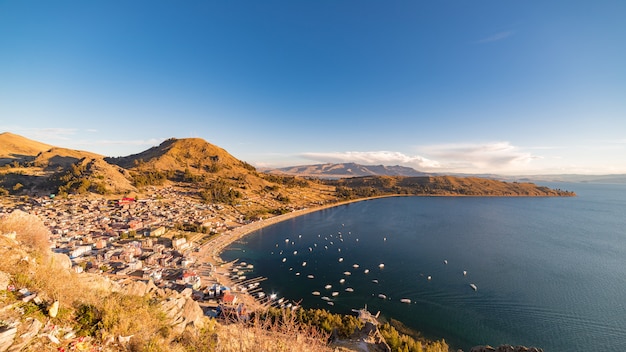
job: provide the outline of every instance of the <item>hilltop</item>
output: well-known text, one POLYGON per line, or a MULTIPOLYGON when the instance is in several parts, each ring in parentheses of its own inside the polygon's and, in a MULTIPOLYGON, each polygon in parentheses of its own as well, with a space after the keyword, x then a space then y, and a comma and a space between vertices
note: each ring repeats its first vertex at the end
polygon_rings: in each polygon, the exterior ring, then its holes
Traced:
POLYGON ((26 138, 9 132, 0 133, 0 166, 16 161, 19 163, 33 158, 39 153, 53 148, 54 146, 31 140, 26 138))
POLYGON ((225 150, 200 138, 170 139, 142 152, 124 157, 110 158, 94 153, 51 146, 8 133, 2 133, 0 137, 3 155, 9 156, 12 161, 0 168, 0 194, 27 195, 39 195, 54 194, 58 196, 78 195, 114 197, 126 196, 145 197, 154 194, 153 188, 172 187, 178 195, 208 203, 230 206, 235 219, 253 220, 305 208, 334 203, 342 200, 393 194, 409 195, 540 196, 560 196, 573 194, 554 191, 528 183, 505 182, 476 177, 434 176, 407 167, 378 165, 366 166, 353 163, 305 166, 261 172, 251 165, 234 157, 225 150))

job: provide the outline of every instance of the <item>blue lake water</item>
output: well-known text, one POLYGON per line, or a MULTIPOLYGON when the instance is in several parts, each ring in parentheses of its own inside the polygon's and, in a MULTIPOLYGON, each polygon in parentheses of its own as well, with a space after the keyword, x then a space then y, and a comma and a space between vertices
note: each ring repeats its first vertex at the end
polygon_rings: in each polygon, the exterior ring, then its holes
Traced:
POLYGON ((309 308, 324 308, 337 313, 351 314, 351 309, 366 306, 373 312, 380 311, 382 317, 396 319, 432 338, 444 338, 452 347, 467 350, 472 346, 483 344, 517 344, 540 347, 547 351, 626 351, 626 185, 576 184, 546 184, 550 186, 575 191, 579 196, 570 198, 398 197, 363 201, 301 216, 260 230, 231 245, 221 256, 226 260, 239 259, 255 265, 254 275, 268 277, 262 284, 264 291, 296 301, 309 308), (334 306, 330 306, 320 296, 331 297, 334 306), (401 297, 411 299, 410 304, 400 302, 401 297), (354 292, 345 292, 346 287, 354 288, 354 292), (312 291, 319 291, 321 296, 311 295, 312 291), (386 295, 387 299, 378 298, 379 293, 386 295), (475 292, 470 283, 478 286, 475 292))

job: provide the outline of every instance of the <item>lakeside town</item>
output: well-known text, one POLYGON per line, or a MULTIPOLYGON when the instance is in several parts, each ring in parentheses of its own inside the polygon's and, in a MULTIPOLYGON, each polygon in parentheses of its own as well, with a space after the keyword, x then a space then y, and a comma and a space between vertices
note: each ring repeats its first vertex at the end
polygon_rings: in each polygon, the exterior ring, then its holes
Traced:
POLYGON ((104 275, 115 281, 132 280, 155 285, 157 289, 191 292, 191 297, 198 302, 208 316, 225 316, 245 319, 250 308, 273 305, 287 307, 293 306, 281 298, 267 295, 261 291, 260 284, 263 278, 245 276, 254 266, 246 263, 223 263, 218 253, 233 240, 229 237, 242 236, 241 227, 251 223, 225 209, 223 205, 201 203, 180 194, 180 190, 173 187, 147 188, 148 197, 144 199, 125 197, 114 200, 103 198, 73 197, 61 198, 52 196, 23 198, 10 206, 0 205, 0 216, 15 210, 20 210, 38 216, 50 231, 51 248, 53 252, 66 254, 71 261, 71 269, 77 273, 87 272, 104 275))

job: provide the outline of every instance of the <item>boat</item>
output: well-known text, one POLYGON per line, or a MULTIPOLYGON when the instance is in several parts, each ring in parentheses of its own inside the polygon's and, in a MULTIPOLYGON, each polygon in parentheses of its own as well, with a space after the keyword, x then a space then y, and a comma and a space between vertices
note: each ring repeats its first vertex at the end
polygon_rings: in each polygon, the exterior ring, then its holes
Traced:
POLYGON ((293 252, 293 255, 297 255, 298 251, 297 253, 297 250, 293 252))
POLYGON ((300 276, 300 272, 296 272, 295 276, 296 274, 296 276, 300 276))
POLYGON ((464 277, 465 276, 467 275, 467 271, 464 270, 463 273, 464 277))
POLYGON ((446 260, 442 261, 445 263, 443 264, 448 264, 448 261, 446 260))
POLYGON ((340 257, 338 260, 338 262, 343 262, 343 258, 340 257))
POLYGON ((359 264, 353 264, 353 268, 359 268, 359 264))
POLYGON ((330 298, 326 296, 322 296, 321 299, 326 301, 330 301, 330 298))
POLYGON ((325 289, 331 289, 332 287, 332 285, 331 284, 327 284, 325 287, 325 289))
POLYGON ((384 268, 385 265, 382 263, 380 265, 379 263, 379 268, 382 268, 380 269, 384 268))
POLYGON ((339 295, 339 292, 335 291, 333 292, 331 292, 333 293, 330 295, 334 297, 339 295))
POLYGON ((470 286, 475 292, 477 290, 477 286, 473 283, 471 283, 470 286))
POLYGON ((312 295, 317 296, 321 295, 320 294, 320 292, 318 291, 314 291, 313 290, 312 295))
POLYGON ((312 279, 314 279, 314 275, 309 274, 308 276, 307 274, 307 278, 312 279))
POLYGON ((346 283, 344 282, 347 281, 343 278, 339 280, 340 284, 346 283))
POLYGON ((433 278, 430 276, 431 275, 427 276, 427 280, 431 280, 433 278))
POLYGON ((334 306, 334 302, 328 301, 327 304, 333 306, 334 306))
POLYGON ((288 259, 284 258, 283 257, 282 262, 286 262, 286 260, 288 259))
POLYGON ((401 301, 399 302, 410 304, 411 302, 411 300, 407 298, 403 298, 399 300, 401 301))
POLYGON ((382 294, 378 294, 378 298, 385 299, 387 299, 387 296, 381 293, 382 294))
POLYGON ((350 287, 349 287, 344 290, 347 292, 354 292, 354 289, 350 287))
POLYGON ((307 265, 307 262, 306 261, 302 263, 302 265, 303 267, 307 265))
POLYGON ((376 279, 373 279, 372 282, 377 284, 380 282, 376 279))
POLYGON ((366 274, 370 273, 369 272, 369 269, 365 269, 364 272, 366 274))
POLYGON ((352 274, 348 271, 345 271, 343 274, 347 276, 350 276, 352 274))

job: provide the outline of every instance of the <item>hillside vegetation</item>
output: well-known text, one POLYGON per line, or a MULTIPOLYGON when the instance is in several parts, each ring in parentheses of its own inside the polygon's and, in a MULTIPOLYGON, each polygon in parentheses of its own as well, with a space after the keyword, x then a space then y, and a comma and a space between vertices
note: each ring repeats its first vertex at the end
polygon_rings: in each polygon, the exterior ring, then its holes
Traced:
MULTIPOLYGON (((237 159, 223 149, 198 138, 179 139, 171 138, 156 146, 137 154, 118 158, 109 158, 93 153, 50 146, 8 133, 2 133, 0 137, 0 154, 5 157, 5 163, 0 168, 0 195, 54 195, 64 197, 72 195, 116 197, 128 196, 149 197, 155 187, 173 187, 180 197, 189 197, 208 203, 226 205, 237 217, 247 221, 265 218, 303 208, 309 208, 349 199, 386 195, 493 196, 570 196, 574 193, 548 189, 529 183, 505 182, 490 179, 473 177, 433 176, 367 176, 328 180, 281 174, 260 173, 252 165, 237 159)), ((409 172, 401 167, 372 166, 366 167, 355 164, 344 164, 340 166, 322 165, 323 170, 338 167, 337 173, 364 173, 379 172, 391 174, 409 172)))
POLYGON ((529 183, 507 182, 489 179, 474 177, 432 176, 411 177, 391 176, 369 176, 325 181, 326 184, 335 186, 339 197, 349 199, 387 195, 389 194, 433 196, 555 196, 575 196, 573 192, 552 189, 529 183))

